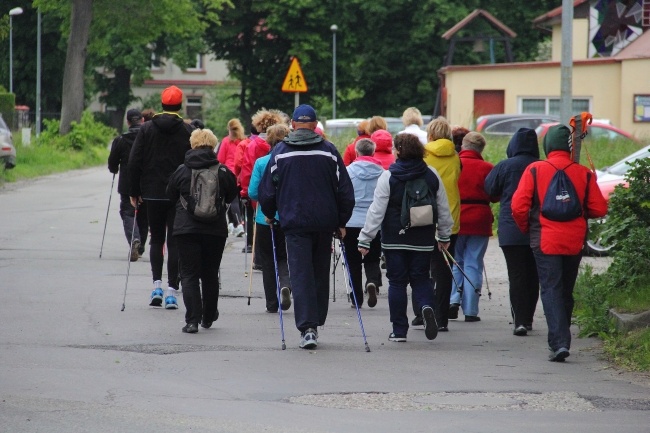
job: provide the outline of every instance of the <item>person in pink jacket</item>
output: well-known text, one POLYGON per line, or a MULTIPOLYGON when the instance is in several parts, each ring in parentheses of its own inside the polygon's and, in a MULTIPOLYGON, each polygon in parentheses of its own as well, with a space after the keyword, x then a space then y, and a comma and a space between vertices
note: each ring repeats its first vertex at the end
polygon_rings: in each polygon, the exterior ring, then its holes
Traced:
POLYGON ((370 139, 376 144, 376 148, 374 158, 380 161, 381 164, 384 169, 388 169, 391 164, 395 162, 395 156, 393 152, 393 137, 386 129, 380 129, 372 133, 370 139))
MULTIPOLYGON (((234 174, 235 168, 235 155, 238 144, 246 138, 243 127, 238 118, 230 119, 227 125, 228 131, 228 135, 222 141, 219 146, 217 154, 217 159, 220 163, 226 165, 234 174)), ((243 226, 243 217, 242 219, 239 203, 239 197, 236 197, 230 204, 227 214, 229 222, 229 231, 239 237, 243 236, 245 230, 243 226)))

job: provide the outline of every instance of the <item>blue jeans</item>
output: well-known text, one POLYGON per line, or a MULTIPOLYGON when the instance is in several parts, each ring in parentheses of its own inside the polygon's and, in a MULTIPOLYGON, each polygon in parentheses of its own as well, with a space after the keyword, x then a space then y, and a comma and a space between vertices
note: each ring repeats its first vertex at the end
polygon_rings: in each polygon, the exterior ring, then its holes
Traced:
POLYGON ((533 250, 537 266, 541 289, 541 298, 548 328, 548 342, 550 350, 555 351, 563 347, 570 350, 571 338, 570 328, 572 312, 574 306, 573 291, 582 257, 580 253, 574 256, 556 255, 547 255, 538 250, 533 250))
POLYGON ((471 282, 467 282, 462 273, 455 265, 453 269, 454 282, 450 299, 450 303, 456 303, 461 305, 464 315, 469 316, 477 316, 479 312, 479 300, 483 279, 483 260, 488 244, 489 236, 467 235, 459 235, 456 244, 454 257, 471 282), (460 292, 457 287, 456 282, 460 287, 460 292))
POLYGON ((388 281, 388 296, 390 319, 393 325, 393 332, 399 336, 406 336, 409 326, 407 315, 408 298, 407 293, 407 285, 411 285, 414 306, 420 311, 425 306, 434 306, 433 284, 430 275, 430 268, 431 252, 427 251, 396 250, 385 249, 384 253, 386 260, 386 274, 388 281))

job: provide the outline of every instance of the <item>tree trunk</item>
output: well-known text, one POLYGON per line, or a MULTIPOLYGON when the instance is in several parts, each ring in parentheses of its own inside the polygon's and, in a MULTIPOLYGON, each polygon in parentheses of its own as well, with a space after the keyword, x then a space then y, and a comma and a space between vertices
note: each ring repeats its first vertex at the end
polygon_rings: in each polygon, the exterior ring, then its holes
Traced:
POLYGON ((63 80, 62 107, 61 113, 60 134, 66 134, 70 131, 71 121, 80 122, 84 106, 84 75, 88 41, 92 17, 93 0, 72 0, 71 21, 63 80))
POLYGON ((119 131, 122 131, 124 126, 126 109, 131 101, 130 79, 132 74, 131 70, 123 66, 115 67, 114 77, 108 87, 109 94, 106 101, 110 105, 112 105, 115 109, 111 116, 110 125, 119 131))

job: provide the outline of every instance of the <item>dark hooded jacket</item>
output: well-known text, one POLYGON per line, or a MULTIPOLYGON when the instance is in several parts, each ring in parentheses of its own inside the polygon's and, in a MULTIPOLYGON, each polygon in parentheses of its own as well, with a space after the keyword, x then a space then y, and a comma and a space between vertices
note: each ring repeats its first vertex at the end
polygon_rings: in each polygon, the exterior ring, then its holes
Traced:
POLYGON ((128 167, 130 196, 135 197, 141 196, 144 200, 168 200, 165 191, 170 175, 183 163, 186 153, 190 148, 189 138, 194 127, 184 122, 181 117, 173 113, 156 114, 152 120, 144 123, 141 127, 135 139, 129 159, 128 167))
POLYGON ((517 226, 512 216, 511 203, 512 197, 527 166, 533 162, 538 161, 540 156, 537 135, 533 129, 527 128, 520 128, 511 138, 506 151, 507 159, 500 161, 490 172, 485 180, 485 192, 491 196, 500 196, 500 210, 498 224, 498 237, 500 246, 529 245, 530 241, 528 233, 522 233, 517 226))
POLYGON ((128 185, 129 181, 127 171, 129 156, 134 142, 141 125, 137 124, 131 126, 128 131, 115 138, 112 143, 110 153, 108 159, 108 168, 111 173, 116 174, 119 170, 118 187, 118 193, 124 195, 128 195, 130 192, 128 185))
POLYGON ((296 129, 273 148, 269 161, 261 180, 258 191, 258 199, 264 213, 268 218, 274 218, 277 210, 281 226, 286 234, 319 231, 333 231, 340 227, 345 227, 352 214, 355 202, 354 191, 350 178, 340 155, 335 146, 310 129, 296 129))
POLYGON ((448 201, 444 186, 437 172, 432 168, 426 165, 422 159, 412 160, 405 160, 399 159, 383 172, 378 179, 372 204, 368 210, 365 224, 359 235, 358 246, 369 249, 370 243, 381 227, 381 240, 382 248, 387 249, 423 251, 432 251, 436 246, 436 236, 440 241, 448 242, 450 238, 453 224, 448 201), (431 191, 435 193, 438 220, 436 225, 417 227, 412 227, 402 233, 401 214, 406 181, 424 177, 431 191))
POLYGON ((166 189, 166 193, 169 199, 176 203, 176 212, 174 222, 173 235, 196 234, 203 234, 227 237, 228 233, 226 218, 226 204, 232 202, 237 195, 238 191, 234 174, 229 170, 225 164, 221 165, 218 171, 219 189, 219 196, 218 201, 221 205, 218 220, 214 222, 204 222, 196 220, 182 205, 179 199, 180 195, 189 196, 191 181, 192 169, 206 168, 218 164, 213 149, 203 147, 186 151, 184 164, 180 165, 170 178, 166 189))

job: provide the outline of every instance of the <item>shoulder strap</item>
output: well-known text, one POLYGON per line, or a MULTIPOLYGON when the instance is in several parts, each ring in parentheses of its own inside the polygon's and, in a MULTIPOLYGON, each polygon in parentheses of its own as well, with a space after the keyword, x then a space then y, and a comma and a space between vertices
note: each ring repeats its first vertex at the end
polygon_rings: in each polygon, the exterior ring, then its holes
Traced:
POLYGON ((534 187, 533 196, 533 205, 539 207, 539 195, 537 191, 537 183, 536 172, 536 168, 532 167, 530 171, 533 178, 534 187))
POLYGON ((587 173, 587 181, 583 203, 583 215, 585 219, 588 219, 587 214, 587 205, 589 193, 590 183, 592 173, 589 170, 587 173))

